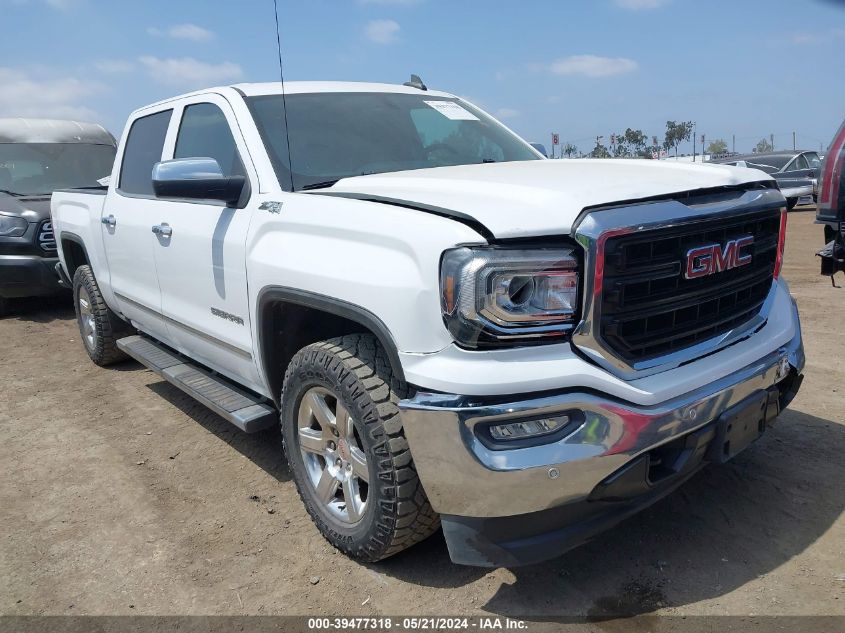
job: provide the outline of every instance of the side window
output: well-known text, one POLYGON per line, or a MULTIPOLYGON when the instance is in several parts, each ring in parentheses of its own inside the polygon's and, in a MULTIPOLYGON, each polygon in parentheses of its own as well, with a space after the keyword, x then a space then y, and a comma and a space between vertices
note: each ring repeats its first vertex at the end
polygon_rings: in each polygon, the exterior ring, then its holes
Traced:
POLYGON ((820 169, 821 165, 821 161, 817 153, 813 152, 808 153, 804 155, 808 160, 811 169, 820 169))
POLYGON ((204 157, 217 159, 224 176, 245 175, 245 171, 237 150, 234 138, 224 114, 218 106, 210 103, 201 103, 187 106, 184 111, 176 142, 174 158, 185 158, 204 157))
POLYGON ((146 195, 154 195, 152 183, 152 171, 154 164, 161 160, 164 142, 171 116, 173 110, 168 110, 136 119, 131 126, 127 139, 121 166, 119 188, 123 193, 146 195))
POLYGON ((789 167, 787 171, 807 170, 809 167, 807 161, 803 155, 799 155, 793 162, 789 167))

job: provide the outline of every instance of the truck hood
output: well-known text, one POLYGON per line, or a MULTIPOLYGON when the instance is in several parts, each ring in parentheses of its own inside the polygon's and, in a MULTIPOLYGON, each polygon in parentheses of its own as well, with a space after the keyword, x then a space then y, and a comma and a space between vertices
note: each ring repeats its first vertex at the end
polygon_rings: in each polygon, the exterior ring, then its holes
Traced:
POLYGON ((507 238, 569 233, 576 219, 584 208, 716 187, 741 185, 746 183, 771 181, 771 177, 759 170, 722 165, 688 164, 646 160, 584 160, 544 160, 444 167, 344 178, 331 187, 314 193, 364 198, 371 196, 402 204, 439 208, 468 216, 485 226, 496 238, 507 238))
POLYGON ((50 218, 50 195, 45 196, 41 195, 29 197, 19 197, 13 196, 0 192, 0 212, 9 215, 19 216, 24 218, 30 222, 36 222, 50 218))

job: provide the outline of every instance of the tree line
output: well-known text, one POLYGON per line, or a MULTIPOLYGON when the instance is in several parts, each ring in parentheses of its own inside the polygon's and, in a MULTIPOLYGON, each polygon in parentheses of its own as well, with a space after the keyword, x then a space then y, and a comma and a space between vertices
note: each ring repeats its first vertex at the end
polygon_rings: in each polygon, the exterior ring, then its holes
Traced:
MULTIPOLYGON (((629 128, 622 133, 612 133, 607 145, 602 141, 605 137, 597 136, 595 145, 591 151, 585 154, 580 152, 577 146, 569 142, 562 144, 561 153, 569 158, 576 156, 584 156, 594 158, 651 158, 660 150, 673 153, 677 157, 680 144, 691 140, 695 125, 693 121, 667 121, 662 143, 657 136, 648 137, 642 130, 629 128)), ((728 153, 728 144, 724 139, 718 138, 710 141, 704 150, 705 154, 716 155, 728 153)), ((761 139, 757 144, 754 151, 760 153, 772 151, 772 145, 765 139, 761 139)))

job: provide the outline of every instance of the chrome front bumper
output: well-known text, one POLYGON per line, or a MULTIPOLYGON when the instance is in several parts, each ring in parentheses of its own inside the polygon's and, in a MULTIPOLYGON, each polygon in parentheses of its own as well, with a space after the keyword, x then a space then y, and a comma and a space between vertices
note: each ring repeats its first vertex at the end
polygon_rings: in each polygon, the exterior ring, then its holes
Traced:
MULTIPOLYGON (((768 354, 757 361, 700 389, 651 407, 643 407, 594 393, 570 391, 515 400, 503 397, 494 402, 484 398, 422 392, 400 403, 404 428, 418 473, 434 509, 442 514, 463 517, 505 517, 537 512, 587 499, 596 486, 643 453, 711 424, 726 410, 756 392, 781 384, 783 393, 788 393, 787 381, 800 376, 805 364, 800 330, 789 344, 768 354), (474 432, 478 424, 557 414, 574 409, 584 411, 585 421, 568 436, 548 444, 508 450, 490 450, 474 432)), ((781 402, 784 407, 794 393, 781 402)))

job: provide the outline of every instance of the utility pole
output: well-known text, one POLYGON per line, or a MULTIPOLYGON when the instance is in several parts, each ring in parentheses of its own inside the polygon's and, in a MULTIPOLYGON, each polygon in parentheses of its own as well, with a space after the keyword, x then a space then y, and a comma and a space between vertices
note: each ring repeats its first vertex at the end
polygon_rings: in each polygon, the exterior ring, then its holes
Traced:
POLYGON ((693 163, 695 162, 696 154, 696 137, 697 129, 695 124, 694 123, 693 136, 693 163))
POLYGON ((792 134, 793 140, 793 151, 796 151, 796 134, 794 130, 792 134))
POLYGON ((771 150, 774 151, 774 135, 772 134, 770 134, 770 142, 771 150))
POLYGON ((735 134, 736 133, 732 134, 732 153, 735 153, 735 134))
POLYGON ((702 157, 702 163, 704 162, 705 158, 705 134, 702 134, 701 137, 702 157))

